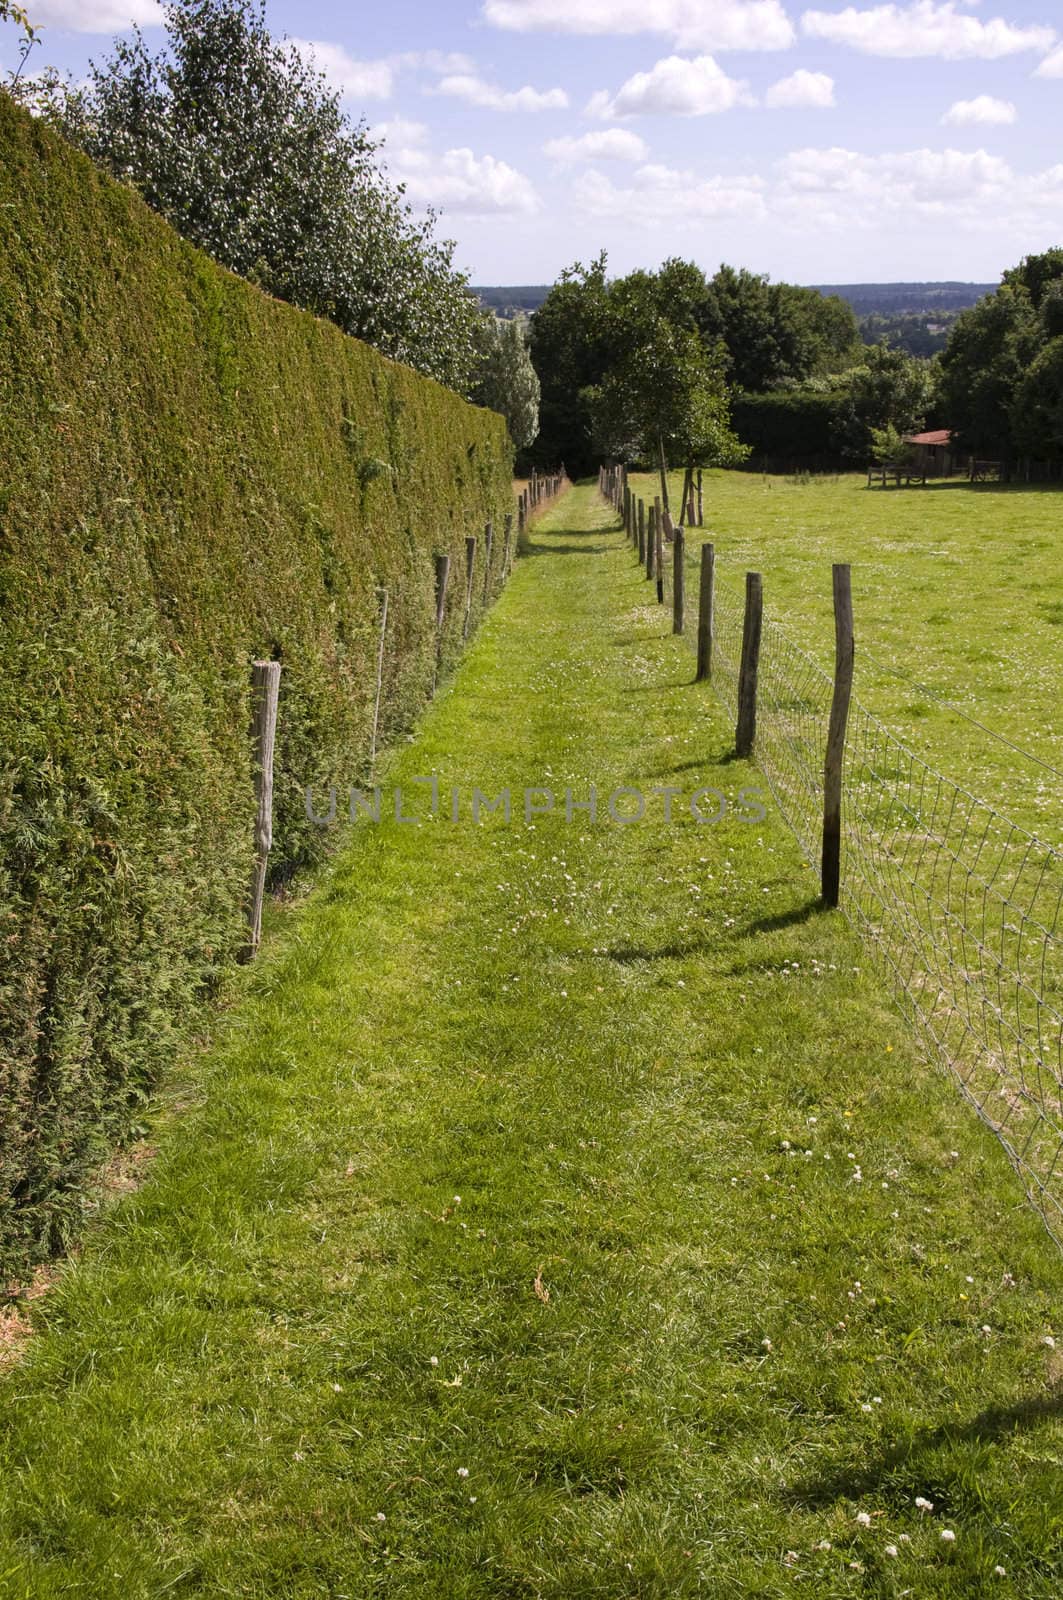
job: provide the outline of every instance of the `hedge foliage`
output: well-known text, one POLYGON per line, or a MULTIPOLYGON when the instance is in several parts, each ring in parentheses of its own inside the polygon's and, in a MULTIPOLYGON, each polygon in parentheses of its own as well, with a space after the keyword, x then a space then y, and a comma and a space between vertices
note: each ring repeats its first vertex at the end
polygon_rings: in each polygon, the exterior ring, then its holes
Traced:
POLYGON ((462 649, 465 537, 495 522, 492 573, 484 575, 484 538, 478 544, 474 608, 501 581, 503 517, 512 509, 511 450, 503 421, 214 266, 123 188, 0 95, 0 1276, 11 1277, 62 1244, 79 1211, 78 1185, 111 1142, 135 1127, 142 1102, 218 972, 239 953, 253 850, 249 670, 255 656, 283 661, 273 870, 283 875, 321 855, 325 834, 306 821, 304 790, 366 779, 382 586, 390 597, 382 721, 384 739, 408 727, 432 691, 435 666, 434 554, 449 551, 452 571, 442 645, 443 670, 462 649))
POLYGON ((820 459, 836 455, 841 460, 841 447, 847 414, 850 409, 849 397, 843 389, 822 392, 802 389, 739 394, 732 402, 732 425, 741 440, 752 448, 752 466, 765 457, 776 460, 820 459))

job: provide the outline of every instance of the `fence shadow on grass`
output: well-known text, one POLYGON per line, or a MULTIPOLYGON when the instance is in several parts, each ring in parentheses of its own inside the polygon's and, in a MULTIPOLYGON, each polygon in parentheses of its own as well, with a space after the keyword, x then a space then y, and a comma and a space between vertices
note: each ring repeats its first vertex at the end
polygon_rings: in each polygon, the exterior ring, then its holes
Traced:
POLYGON ((935 1453, 954 1444, 995 1444, 1009 1437, 1063 1417, 1063 1387, 1058 1386, 1047 1393, 1028 1396, 1008 1406, 989 1405, 966 1423, 950 1423, 917 1431, 911 1438, 888 1447, 866 1466, 850 1467, 840 1464, 791 1485, 781 1496, 795 1510, 819 1510, 843 1500, 861 1501, 866 1497, 889 1497, 890 1479, 903 1470, 907 1480, 902 1488, 906 1501, 909 1494, 908 1483, 913 1477, 924 1483, 933 1483, 940 1475, 931 1462, 935 1453))

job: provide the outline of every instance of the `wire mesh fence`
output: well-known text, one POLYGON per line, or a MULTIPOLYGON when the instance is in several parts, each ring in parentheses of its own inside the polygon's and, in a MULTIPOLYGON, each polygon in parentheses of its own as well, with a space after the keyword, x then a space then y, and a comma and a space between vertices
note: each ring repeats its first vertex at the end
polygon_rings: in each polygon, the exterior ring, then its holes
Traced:
MULTIPOLYGON (((1063 1248, 1063 854, 927 763, 855 698, 852 703, 845 750, 842 907, 894 985, 903 1006, 983 1119, 999 1137, 1054 1240, 1063 1248)), ((824 759, 834 680, 777 622, 765 615, 761 640, 755 756, 784 818, 811 860, 818 860, 823 814, 824 759)), ((717 560, 711 683, 728 712, 736 713, 744 608, 736 574, 721 573, 717 560)), ((693 540, 686 552, 686 594, 697 597, 694 571, 701 540, 693 540)), ((665 601, 672 603, 672 548, 666 546, 663 567, 665 601)), ((695 647, 696 600, 693 614, 688 610, 684 638, 695 647)))

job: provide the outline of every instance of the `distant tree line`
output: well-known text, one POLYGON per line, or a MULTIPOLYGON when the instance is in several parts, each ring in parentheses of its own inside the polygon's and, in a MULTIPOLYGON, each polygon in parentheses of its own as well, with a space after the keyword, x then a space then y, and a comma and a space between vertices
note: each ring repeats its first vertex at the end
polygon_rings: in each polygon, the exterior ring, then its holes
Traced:
POLYGON ((864 464, 873 450, 875 431, 891 427, 903 432, 921 427, 933 403, 930 365, 884 342, 869 348, 862 343, 853 310, 843 299, 724 265, 710 279, 693 263, 672 258, 657 273, 637 272, 609 281, 604 254, 588 267, 578 264, 564 272, 531 320, 531 351, 542 385, 541 430, 534 454, 545 461, 564 458, 571 472, 586 473, 605 454, 659 464, 660 432, 622 417, 620 397, 650 388, 659 349, 672 364, 672 393, 697 393, 701 420, 696 428, 682 427, 676 417, 664 431, 671 465, 735 462, 742 457, 864 464), (707 398, 713 396, 714 427, 707 427, 707 398), (690 371, 700 369, 699 384, 691 387, 690 371))

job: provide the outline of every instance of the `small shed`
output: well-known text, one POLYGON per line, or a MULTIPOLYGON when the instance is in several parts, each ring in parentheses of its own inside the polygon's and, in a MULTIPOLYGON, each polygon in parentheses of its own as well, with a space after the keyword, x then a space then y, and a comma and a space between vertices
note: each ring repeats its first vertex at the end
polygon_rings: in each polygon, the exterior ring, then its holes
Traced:
POLYGON ((905 443, 912 452, 912 469, 928 477, 946 477, 965 469, 952 446, 952 432, 948 429, 940 429, 913 435, 905 436, 905 443))

